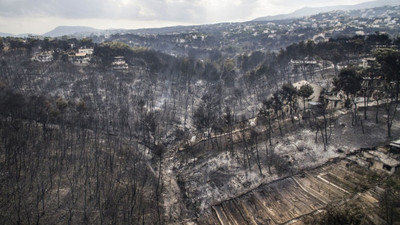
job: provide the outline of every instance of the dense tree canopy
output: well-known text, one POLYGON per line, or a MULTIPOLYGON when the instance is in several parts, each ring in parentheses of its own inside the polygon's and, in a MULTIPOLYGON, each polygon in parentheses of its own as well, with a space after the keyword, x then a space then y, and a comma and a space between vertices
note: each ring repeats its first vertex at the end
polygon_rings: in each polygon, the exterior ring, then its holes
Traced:
POLYGON ((334 84, 337 90, 342 90, 346 95, 348 100, 350 94, 351 95, 355 95, 361 88, 361 83, 362 79, 358 73, 357 72, 355 68, 348 68, 341 70, 339 74, 337 79, 334 80, 334 84))

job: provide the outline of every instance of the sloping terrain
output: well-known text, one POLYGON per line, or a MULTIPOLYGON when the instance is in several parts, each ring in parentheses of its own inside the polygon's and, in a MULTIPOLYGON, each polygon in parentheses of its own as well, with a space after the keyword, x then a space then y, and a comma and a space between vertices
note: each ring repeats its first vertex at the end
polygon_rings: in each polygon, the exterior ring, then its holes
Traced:
MULTIPOLYGON (((368 181, 367 175, 371 173, 367 168, 363 168, 356 166, 349 167, 349 161, 344 159, 337 162, 328 164, 319 168, 293 176, 288 177, 260 187, 240 197, 226 201, 214 206, 212 214, 203 219, 199 219, 199 224, 214 224, 217 220, 221 225, 246 224, 256 225, 259 224, 285 224, 291 222, 305 215, 316 212, 332 202, 337 202, 352 197, 358 199, 367 205, 371 211, 378 203, 377 197, 374 193, 374 187, 368 181), (360 193, 357 191, 365 191, 360 193)), ((370 215, 372 222, 377 221, 376 212, 370 215)), ((296 224, 302 224, 298 220, 296 224)))
MULTIPOLYGON (((329 142, 325 152, 321 137, 306 125, 292 124, 289 120, 282 126, 284 135, 281 136, 276 125, 272 140, 272 147, 268 142, 262 125, 235 132, 232 136, 234 143, 233 152, 229 147, 230 138, 228 134, 201 141, 187 148, 168 153, 165 164, 169 168, 164 170, 165 199, 176 199, 172 201, 166 201, 164 207, 172 210, 167 216, 168 224, 181 224, 182 218, 188 221, 195 221, 199 224, 247 224, 247 220, 251 224, 265 224, 266 220, 273 224, 281 224, 317 211, 332 202, 352 197, 357 193, 365 191, 369 188, 367 178, 368 171, 362 168, 349 170, 346 166, 347 162, 345 153, 350 153, 363 148, 371 148, 387 142, 383 112, 380 116, 381 122, 377 124, 371 116, 375 109, 367 111, 368 119, 363 122, 365 134, 362 133, 361 125, 351 126, 352 115, 343 111, 339 112, 332 121, 329 142), (258 144, 249 142, 249 134, 251 129, 259 130, 258 144), (261 167, 258 167, 257 148, 261 167), (330 162, 338 159, 343 160, 335 163, 330 162)), ((399 124, 395 123, 393 129, 393 135, 399 135, 399 124)), ((372 201, 375 205, 377 200, 375 195, 372 201)), ((372 199, 368 195, 365 199, 372 199)))

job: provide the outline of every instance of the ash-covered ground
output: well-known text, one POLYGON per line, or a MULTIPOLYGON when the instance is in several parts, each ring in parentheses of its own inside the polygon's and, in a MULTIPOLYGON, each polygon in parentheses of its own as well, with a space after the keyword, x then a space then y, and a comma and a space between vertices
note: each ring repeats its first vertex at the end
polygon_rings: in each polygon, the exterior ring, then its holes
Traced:
MULTIPOLYGON (((253 126, 245 130, 233 132, 233 152, 230 148, 230 134, 221 135, 201 141, 186 148, 167 153, 163 164, 164 196, 164 208, 169 209, 166 213, 168 223, 171 224, 194 220, 199 217, 210 213, 211 206, 239 196, 253 190, 261 185, 310 169, 323 165, 331 159, 339 157, 345 158, 346 154, 361 148, 370 148, 387 143, 392 139, 387 137, 387 132, 384 111, 379 110, 379 122, 374 121, 376 109, 373 108, 367 111, 367 120, 358 121, 357 125, 352 126, 352 114, 344 110, 337 111, 331 120, 331 125, 327 128, 328 142, 325 151, 321 133, 304 121, 296 121, 293 125, 289 119, 282 126, 283 136, 281 136, 276 124, 270 145, 267 135, 266 126, 262 125, 253 126), (250 141, 251 130, 256 130, 258 134, 257 141, 250 141)), ((400 133, 400 122, 394 122, 392 129, 392 137, 398 137, 400 133)))

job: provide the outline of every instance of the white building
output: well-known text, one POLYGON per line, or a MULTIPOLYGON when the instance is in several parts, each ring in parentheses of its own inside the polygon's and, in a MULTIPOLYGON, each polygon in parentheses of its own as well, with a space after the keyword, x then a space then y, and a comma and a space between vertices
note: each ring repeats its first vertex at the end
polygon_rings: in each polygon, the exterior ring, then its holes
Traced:
POLYGON ((89 64, 92 58, 93 54, 93 48, 87 48, 89 49, 83 48, 78 50, 78 53, 73 54, 69 56, 69 59, 72 64, 80 66, 85 66, 89 64))
POLYGON ((78 52, 79 54, 83 54, 83 53, 87 55, 92 56, 94 51, 94 49, 92 48, 81 48, 83 49, 79 49, 78 52))

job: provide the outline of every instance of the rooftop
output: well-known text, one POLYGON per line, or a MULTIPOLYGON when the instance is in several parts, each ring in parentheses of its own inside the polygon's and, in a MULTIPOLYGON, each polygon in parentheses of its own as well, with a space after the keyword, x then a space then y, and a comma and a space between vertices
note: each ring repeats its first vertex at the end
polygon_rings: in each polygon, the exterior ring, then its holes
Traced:
POLYGON ((84 57, 88 54, 86 53, 76 53, 75 56, 80 57, 84 57))
POLYGON ((373 159, 381 162, 392 167, 395 167, 400 165, 400 161, 397 160, 392 158, 385 154, 379 151, 373 151, 373 150, 371 151, 363 152, 364 157, 373 159))

